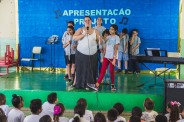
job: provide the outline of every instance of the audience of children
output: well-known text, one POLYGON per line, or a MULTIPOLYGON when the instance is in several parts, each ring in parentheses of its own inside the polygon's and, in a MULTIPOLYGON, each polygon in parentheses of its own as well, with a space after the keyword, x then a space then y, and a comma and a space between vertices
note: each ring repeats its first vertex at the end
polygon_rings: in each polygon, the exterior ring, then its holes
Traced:
POLYGON ((43 103, 45 104, 42 105, 42 110, 41 114, 42 116, 45 115, 51 115, 49 116, 53 117, 54 111, 54 107, 57 102, 58 102, 57 93, 53 92, 54 93, 50 93, 47 98, 47 101, 43 103))
POLYGON ((41 113, 42 109, 42 101, 39 99, 35 99, 31 100, 30 106, 30 109, 32 113, 32 114, 26 117, 25 116, 24 122, 39 122, 41 116, 39 114, 41 113))
POLYGON ((154 103, 152 99, 150 98, 146 98, 144 102, 145 113, 144 111, 142 114, 142 115, 141 119, 145 121, 146 122, 155 121, 155 119, 158 114, 157 112, 153 110, 154 106, 154 103))
POLYGON ((10 110, 9 106, 7 105, 6 104, 6 98, 4 94, 0 93, 0 107, 4 112, 7 117, 10 110))
POLYGON ((54 108, 54 114, 53 118, 54 122, 67 122, 70 120, 68 118, 64 117, 63 116, 65 109, 64 105, 61 103, 59 103, 55 105, 54 108))
POLYGON ((117 122, 121 121, 126 122, 126 119, 123 117, 121 115, 124 110, 124 108, 123 104, 119 103, 115 103, 117 104, 113 104, 115 105, 112 107, 118 111, 118 115, 116 120, 113 122, 117 122))
POLYGON ((24 113, 21 111, 21 109, 24 105, 24 102, 22 96, 19 96, 15 94, 13 94, 12 97, 12 105, 14 106, 13 110, 12 108, 8 114, 8 122, 23 122, 23 121, 25 117, 24 113))

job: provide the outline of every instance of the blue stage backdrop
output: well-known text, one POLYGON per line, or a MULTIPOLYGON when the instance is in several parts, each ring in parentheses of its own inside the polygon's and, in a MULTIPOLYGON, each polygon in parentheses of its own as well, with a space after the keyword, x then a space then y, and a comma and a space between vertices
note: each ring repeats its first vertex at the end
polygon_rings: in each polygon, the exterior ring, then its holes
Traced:
MULTIPOLYGON (((103 19, 103 25, 107 28, 109 28, 111 24, 117 24, 119 27, 119 32, 126 27, 130 33, 132 29, 137 28, 142 42, 140 48, 140 52, 143 53, 145 48, 158 48, 165 49, 169 51, 177 51, 178 39, 178 24, 179 4, 179 0, 165 0, 167 1, 159 0, 95 0, 43 0, 19 0, 18 6, 19 10, 19 33, 20 53, 20 57, 24 57, 31 56, 31 51, 33 46, 43 46, 42 55, 42 67, 46 67, 53 63, 55 58, 55 66, 59 68, 65 67, 64 56, 64 52, 62 47, 61 38, 63 34, 66 29, 67 21, 73 20, 75 23, 75 29, 83 26, 83 19, 85 15, 91 16, 93 21, 93 26, 95 26, 97 16, 101 16, 103 19), (57 44, 55 44, 55 56, 53 55, 53 60, 51 63, 51 45, 46 43, 48 39, 51 35, 59 35, 59 40, 57 44)), ((155 64, 150 64, 151 68, 156 68, 155 64)), ((52 53, 54 54, 54 50, 52 53)))

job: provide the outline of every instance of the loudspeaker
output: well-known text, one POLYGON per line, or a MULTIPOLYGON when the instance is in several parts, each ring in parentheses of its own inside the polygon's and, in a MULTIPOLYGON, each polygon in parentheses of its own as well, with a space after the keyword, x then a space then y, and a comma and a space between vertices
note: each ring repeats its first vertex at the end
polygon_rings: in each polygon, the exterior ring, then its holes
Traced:
POLYGON ((184 80, 171 79, 167 79, 166 81, 165 79, 165 83, 164 87, 165 86, 164 101, 164 108, 165 108, 164 112, 166 112, 166 107, 168 102, 171 101, 175 101, 180 102, 181 106, 179 107, 184 108, 184 80))

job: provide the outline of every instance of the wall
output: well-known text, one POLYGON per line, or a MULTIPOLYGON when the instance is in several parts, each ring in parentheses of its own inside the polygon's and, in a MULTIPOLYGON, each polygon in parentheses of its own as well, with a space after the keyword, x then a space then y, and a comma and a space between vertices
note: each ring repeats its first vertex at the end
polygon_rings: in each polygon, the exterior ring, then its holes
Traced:
POLYGON ((12 48, 16 49, 16 14, 15 10, 16 6, 15 4, 15 0, 1 0, 0 5, 0 19, 1 17, 0 22, 0 56, 4 56, 5 49, 5 45, 7 44, 11 45, 12 48))
MULTIPOLYGON (((184 57, 184 0, 181 0, 180 3, 180 29, 179 33, 180 31, 180 35, 181 49, 181 56, 184 57)), ((181 66, 181 71, 180 69, 181 73, 180 71, 182 79, 184 78, 184 66, 181 66)))
MULTIPOLYGON (((48 1, 42 0, 19 0, 19 37, 21 57, 31 55, 31 50, 33 46, 37 46, 39 45, 43 47, 43 58, 44 60, 42 66, 46 67, 50 64, 50 60, 51 46, 46 44, 47 40, 50 36, 54 34, 59 35, 60 39, 58 43, 55 46, 56 53, 55 54, 56 67, 65 67, 64 58, 64 53, 62 47, 62 45, 60 41, 63 33, 66 29, 66 22, 70 20, 74 20, 76 24, 75 27, 76 29, 83 26, 82 21, 86 12, 88 15, 89 11, 93 21, 93 27, 95 24, 95 19, 99 16, 104 17, 103 24, 107 29, 112 24, 116 23, 119 27, 119 32, 125 27, 129 29, 130 31, 134 28, 138 28, 140 37, 142 42, 140 47, 141 53, 144 53, 144 49, 148 47, 150 48, 159 47, 162 49, 165 49, 169 51, 177 51, 178 39, 178 26, 179 4, 179 0, 168 0, 163 2, 162 0, 149 1, 147 0, 131 0, 133 1, 125 0, 112 1, 98 0, 90 0, 80 1, 68 0, 70 1, 52 0, 48 1)), ((156 68, 155 64, 150 64, 151 68, 156 68)))

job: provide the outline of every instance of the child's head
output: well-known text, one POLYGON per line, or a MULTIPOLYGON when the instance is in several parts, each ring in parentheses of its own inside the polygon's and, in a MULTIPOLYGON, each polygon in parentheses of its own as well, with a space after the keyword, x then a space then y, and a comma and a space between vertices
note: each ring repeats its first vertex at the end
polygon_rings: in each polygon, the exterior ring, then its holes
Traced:
POLYGON ((42 101, 39 99, 33 99, 32 101, 31 99, 30 108, 30 109, 33 114, 37 114, 41 113, 42 109, 42 101))
POLYGON ((155 119, 155 122, 167 122, 167 117, 163 115, 157 115, 155 119))
POLYGON ((129 122, 141 122, 141 118, 138 116, 131 116, 129 122))
POLYGON ((115 103, 117 104, 114 104, 113 108, 114 108, 118 111, 118 115, 121 115, 124 110, 124 108, 123 104, 119 103, 115 103))
POLYGON ((180 114, 179 109, 180 103, 175 101, 173 102, 174 101, 170 101, 167 105, 167 110, 170 114, 169 120, 172 122, 176 121, 180 119, 179 116, 179 112, 180 114))
POLYGON ((110 30, 109 31, 111 35, 117 34, 118 28, 119 27, 115 24, 113 24, 110 26, 110 30))
POLYGON ((144 108, 147 110, 153 110, 154 106, 154 103, 152 99, 150 98, 146 98, 144 102, 144 108))
POLYGON ((133 108, 131 114, 133 115, 131 116, 136 116, 141 117, 142 116, 142 112, 141 108, 136 106, 136 107, 133 108))
POLYGON ((106 118, 105 118, 104 114, 103 114, 99 112, 95 114, 97 115, 94 116, 94 122, 106 122, 106 118))
POLYGON ((55 104, 57 101, 58 100, 57 95, 54 91, 53 93, 49 94, 47 98, 48 102, 51 104, 55 104))
POLYGON ((81 104, 82 105, 86 108, 87 108, 87 103, 86 99, 82 98, 80 98, 77 102, 77 104, 81 104))
POLYGON ((14 107, 19 109, 24 106, 24 102, 22 97, 20 96, 15 95, 17 94, 13 94, 12 97, 12 103, 14 107))
POLYGON ((110 33, 108 29, 107 29, 103 31, 102 36, 105 38, 110 35, 110 33))
POLYGON ((113 108, 109 110, 108 109, 107 116, 108 120, 111 121, 115 121, 117 119, 118 115, 118 111, 114 108, 113 108))
POLYGON ((74 33, 74 27, 72 26, 68 26, 67 29, 67 33, 71 35, 75 34, 74 33))
POLYGON ((102 25, 102 19, 103 18, 99 17, 97 19, 97 25, 102 25))
POLYGON ((74 28, 74 21, 68 21, 67 24, 69 26, 73 26, 74 28))
POLYGON ((4 94, 0 93, 0 106, 5 104, 6 102, 6 98, 4 94))
POLYGON ((52 122, 52 120, 50 116, 49 115, 45 115, 41 117, 39 121, 40 122, 52 122))
POLYGON ((59 121, 59 117, 62 116, 65 110, 65 108, 63 104, 61 103, 59 103, 55 105, 54 108, 54 118, 53 116, 54 121, 59 121))
POLYGON ((128 33, 128 29, 127 28, 123 28, 122 31, 123 36, 124 35, 128 33))
POLYGON ((77 104, 74 109, 74 113, 75 115, 73 119, 73 122, 79 122, 80 121, 80 117, 84 117, 83 116, 85 113, 85 107, 83 105, 79 104, 77 104))
POLYGON ((132 35, 137 36, 138 34, 138 30, 137 29, 133 29, 132 31, 132 35))

